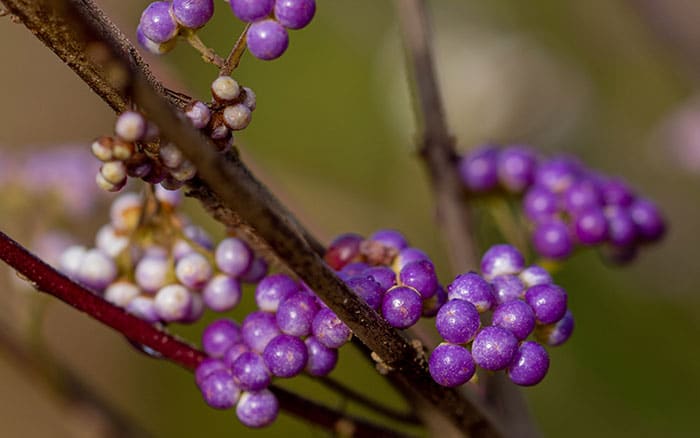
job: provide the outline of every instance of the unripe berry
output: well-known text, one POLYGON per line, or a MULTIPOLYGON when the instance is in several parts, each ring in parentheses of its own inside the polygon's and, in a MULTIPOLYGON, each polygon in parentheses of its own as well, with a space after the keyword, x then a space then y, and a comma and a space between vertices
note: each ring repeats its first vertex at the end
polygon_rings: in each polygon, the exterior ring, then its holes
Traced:
POLYGON ((229 76, 219 76, 212 82, 211 89, 212 94, 215 100, 222 102, 231 102, 238 98, 240 91, 240 86, 236 80, 229 76))

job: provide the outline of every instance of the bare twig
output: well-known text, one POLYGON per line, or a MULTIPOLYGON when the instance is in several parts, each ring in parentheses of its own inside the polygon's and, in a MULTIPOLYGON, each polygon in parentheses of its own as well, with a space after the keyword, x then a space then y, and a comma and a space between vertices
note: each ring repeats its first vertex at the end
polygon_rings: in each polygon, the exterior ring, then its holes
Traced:
POLYGON ((250 27, 250 23, 246 25, 246 26, 237 40, 227 58, 223 66, 220 71, 219 75, 230 75, 238 66, 240 62, 241 58, 245 52, 247 45, 247 33, 250 27))
MULTIPOLYGON (((27 279, 37 290, 48 293, 126 336, 130 340, 158 352, 162 357, 190 371, 194 370, 200 362, 206 358, 206 354, 177 338, 128 313, 123 309, 110 303, 69 279, 39 259, 5 234, 0 231, 0 258, 27 279)), ((354 418, 273 385, 270 389, 277 395, 281 408, 286 411, 333 431, 350 429, 359 436, 399 436, 399 434, 360 419, 354 418)))
POLYGON ((205 139, 178 115, 169 101, 163 98, 162 86, 154 86, 150 77, 143 73, 145 66, 134 61, 130 44, 114 26, 104 22, 106 18, 91 0, 5 0, 9 8, 34 32, 41 32, 45 23, 35 17, 50 16, 52 21, 61 23, 62 29, 70 29, 78 53, 82 53, 79 42, 99 43, 111 52, 110 63, 127 70, 128 82, 122 84, 100 80, 100 84, 118 95, 127 96, 147 112, 148 117, 159 126, 161 133, 169 139, 174 139, 184 154, 197 168, 201 179, 192 184, 193 191, 207 207, 219 214, 238 213, 232 217, 251 227, 269 246, 272 251, 319 295, 348 325, 361 340, 381 358, 386 369, 391 370, 404 385, 413 388, 435 406, 456 425, 474 436, 501 436, 498 426, 476 400, 467 400, 453 389, 441 387, 431 379, 423 352, 415 349, 394 329, 334 275, 321 259, 315 241, 294 218, 250 172, 236 156, 223 159, 214 146, 205 139), (91 19, 97 15, 104 21, 91 19))
MULTIPOLYGON (((436 76, 431 44, 430 24, 424 0, 396 0, 396 9, 400 19, 404 43, 410 63, 409 70, 413 75, 416 118, 422 132, 419 150, 429 173, 437 206, 437 213, 448 249, 453 272, 457 273, 477 268, 476 248, 473 241, 468 207, 464 201, 462 186, 459 179, 456 163, 457 156, 454 145, 454 139, 449 133, 440 92, 436 76)), ((538 436, 537 432, 522 395, 513 385, 503 381, 502 373, 486 376, 487 399, 504 420, 513 436, 538 436)))
POLYGON ((223 68, 225 63, 224 59, 219 56, 213 49, 209 47, 202 41, 197 33, 193 31, 189 31, 185 34, 185 38, 190 45, 201 54, 202 59, 206 62, 214 65, 221 69, 223 68))

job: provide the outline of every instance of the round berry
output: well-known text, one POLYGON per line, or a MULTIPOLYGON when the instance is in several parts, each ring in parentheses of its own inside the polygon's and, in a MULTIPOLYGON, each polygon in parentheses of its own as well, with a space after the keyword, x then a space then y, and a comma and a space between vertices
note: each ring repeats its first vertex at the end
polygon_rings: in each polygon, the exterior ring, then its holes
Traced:
POLYGON ((464 300, 474 305, 480 313, 482 313, 493 308, 496 304, 496 299, 494 293, 493 286, 475 272, 469 272, 467 273, 458 275, 452 283, 447 286, 448 296, 448 300, 459 299, 464 300))
POLYGON ((120 307, 126 307, 130 301, 140 294, 139 288, 135 285, 127 281, 119 281, 109 285, 106 289, 104 294, 105 300, 120 307))
POLYGON ((484 192, 492 189, 496 187, 498 183, 498 149, 492 146, 484 146, 463 157, 458 164, 459 174, 463 182, 468 189, 474 192, 484 192))
POLYGON ((229 0, 230 6, 235 16, 245 22, 253 22, 269 16, 272 12, 275 0, 229 0))
POLYGON ((396 273, 390 268, 385 266, 377 266, 373 267, 370 267, 364 270, 361 275, 369 277, 380 285, 383 291, 387 290, 395 285, 397 281, 396 277, 396 273))
POLYGON ((537 225, 533 234, 533 245, 536 251, 544 257, 552 259, 563 259, 569 256, 573 250, 572 240, 570 236, 569 229, 565 223, 559 220, 551 220, 537 225))
POLYGON ((606 205, 613 205, 625 207, 631 205, 635 198, 632 190, 626 182, 618 178, 610 178, 601 182, 600 189, 602 196, 606 205))
POLYGON ((475 364, 471 354, 468 349, 461 346, 447 343, 442 343, 436 347, 430 356, 429 363, 429 371, 434 381, 443 386, 450 387, 455 387, 464 384, 472 378, 475 372, 475 364))
POLYGON ((205 128, 208 124, 211 118, 211 112, 208 106, 204 103, 200 101, 194 101, 188 105, 185 111, 185 115, 196 129, 201 129, 205 128))
POLYGON ((308 359, 306 367, 306 371, 313 376, 324 376, 330 373, 336 366, 338 359, 338 350, 333 348, 329 348, 322 344, 319 340, 312 336, 310 336, 304 341, 308 351, 308 359))
POLYGON ((528 289, 525 295, 525 300, 533 309, 539 324, 550 324, 559 321, 564 315, 567 309, 567 295, 561 287, 554 285, 537 285, 528 289))
POLYGON ((492 280, 496 301, 500 304, 514 300, 516 300, 524 294, 526 288, 517 275, 501 275, 496 277, 492 280))
POLYGON ((228 409, 233 407, 239 399, 240 394, 240 390, 234 382, 232 375, 229 370, 213 370, 204 378, 199 386, 204 398, 206 404, 215 409, 228 409))
POLYGON ((149 323, 158 323, 161 319, 156 310, 153 298, 142 296, 137 296, 130 300, 126 307, 126 311, 149 323))
POLYGON ((197 385, 201 387, 201 385, 205 378, 214 371, 221 370, 227 370, 227 366, 220 360, 215 358, 205 358, 197 367, 195 371, 195 381, 197 385))
POLYGON ((516 248, 511 245, 503 244, 499 244, 491 247, 483 256, 481 262, 481 269, 482 273, 486 279, 490 279, 500 275, 517 274, 526 266, 522 254, 516 248))
POLYGON ((521 192, 530 186, 534 180, 534 175, 537 163, 537 159, 535 153, 530 147, 524 146, 513 146, 505 149, 500 153, 498 161, 498 175, 501 185, 507 190, 514 193, 521 192))
POLYGON ((545 376, 549 367, 549 357, 545 348, 536 342, 531 341, 527 341, 522 343, 508 369, 508 374, 511 380, 515 383, 522 386, 532 386, 538 384, 545 376))
POLYGON ((551 276, 547 270, 537 265, 533 265, 523 270, 519 275, 520 280, 525 287, 530 287, 541 284, 551 284, 553 281, 551 276))
POLYGON ((559 209, 559 203, 557 195, 545 187, 534 186, 527 191, 523 199, 523 210, 527 218, 536 222, 550 219, 558 213, 559 209))
POLYGON ((608 222, 602 210, 596 207, 581 211, 574 218, 574 228, 577 239, 583 244, 589 245, 593 245, 601 243, 607 239, 608 233, 608 222))
POLYGON ((202 335, 202 347, 206 353, 213 357, 221 358, 229 348, 233 345, 241 342, 242 338, 241 329, 235 321, 228 319, 220 319, 214 321, 206 327, 202 335))
POLYGON ((244 353, 252 351, 245 344, 241 342, 242 343, 236 343, 230 346, 226 351, 223 356, 221 360, 229 370, 233 367, 233 363, 244 353))
POLYGON ((243 390, 248 391, 256 391, 264 389, 268 387, 271 381, 270 372, 263 358, 260 354, 253 352, 244 352, 238 357, 232 365, 231 371, 233 375, 233 379, 237 386, 243 390))
POLYGON ((444 304, 448 301, 448 297, 447 293, 441 285, 434 296, 428 299, 423 301, 423 305, 422 316, 430 318, 436 316, 439 311, 444 304))
POLYGON ((161 288, 156 294, 154 298, 154 303, 155 309, 160 318, 165 321, 170 322, 182 320, 189 314, 192 303, 192 295, 189 290, 183 286, 178 284, 173 284, 161 288))
POLYGON ((215 254, 216 265, 222 272, 235 277, 240 275, 249 269, 253 259, 253 255, 248 245, 240 239, 231 237, 223 240, 219 243, 216 249, 215 254))
POLYGON ((315 13, 316 5, 314 0, 276 0, 274 10, 275 19, 288 29, 301 29, 307 26, 311 21, 315 13))
POLYGON ((287 378, 292 377, 300 373, 306 365, 308 358, 308 352, 305 343, 299 337, 283 334, 270 341, 263 353, 263 358, 268 368, 274 376, 287 378))
POLYGON ((202 297, 206 306, 211 309, 218 312, 224 312, 232 309, 237 306, 240 301, 242 293, 239 281, 235 278, 222 274, 218 274, 211 279, 206 285, 202 292, 202 297))
POLYGON ((368 277, 355 277, 349 279, 346 283, 350 289, 366 302, 369 306, 375 310, 378 310, 381 304, 384 291, 380 284, 368 277))
POLYGON ((250 124, 252 117, 252 112, 248 107, 241 103, 232 105, 226 107, 223 112, 223 119, 226 126, 233 131, 243 130, 250 124))
POLYGON ((593 180, 589 179, 581 179, 571 185, 563 194, 563 208, 571 215, 594 208, 598 208, 602 207, 603 199, 597 186, 593 180))
POLYGON ((258 308, 264 311, 270 312, 274 312, 278 309, 280 302, 290 295, 299 291, 299 284, 288 276, 280 273, 265 277, 257 286, 255 292, 255 298, 258 308))
POLYGON ((289 41, 288 35, 286 29, 277 21, 270 19, 254 22, 249 28, 247 38, 248 48, 251 54, 257 58, 264 60, 273 60, 279 57, 286 51, 289 41))
POLYGON ((518 340, 510 331, 500 327, 490 326, 482 329, 476 336, 472 346, 472 353, 474 361, 482 368, 493 371, 504 369, 510 365, 517 351, 518 345, 518 340))
POLYGON ((574 329, 574 319, 571 311, 567 310, 564 316, 557 322, 553 324, 538 326, 535 331, 536 338, 542 342, 550 346, 558 346, 566 342, 570 337, 574 329))
POLYGON ((360 245, 363 240, 362 236, 355 234, 350 233, 346 234, 342 234, 334 239, 329 246, 324 256, 325 262, 333 269, 337 271, 341 269, 346 265, 358 257, 360 252, 360 245))
POLYGON ((408 264, 403 267, 399 273, 399 284, 413 288, 419 292, 423 299, 431 298, 436 293, 439 285, 434 266, 429 260, 419 260, 408 264))
POLYGON ((531 307, 523 301, 519 300, 514 300, 499 305, 494 311, 492 318, 492 325, 500 327, 508 330, 512 332, 518 340, 523 340, 527 338, 533 330, 535 326, 535 314, 531 307))
POLYGON ((408 247, 408 243, 406 239, 403 234, 396 230, 390 229, 384 229, 377 231, 370 236, 369 240, 383 244, 383 245, 400 251, 405 248, 408 247))
POLYGON ((240 93, 240 86, 236 80, 229 76, 224 75, 216 78, 211 85, 211 91, 215 100, 223 102, 230 102, 236 100, 240 93))
POLYGON ((203 26, 212 18, 214 11, 214 0, 172 0, 172 13, 176 20, 184 27, 192 29, 196 29, 203 26))
POLYGON ((119 115, 115 125, 115 132, 124 142, 133 142, 140 141, 144 136, 146 132, 147 123, 144 117, 140 113, 133 111, 125 111, 119 115))
POLYGON ((170 265, 167 259, 159 255, 157 256, 145 256, 137 263, 134 274, 137 285, 143 289, 147 293, 155 293, 165 285, 170 265))
POLYGON ((352 333, 349 327, 331 310, 327 308, 322 308, 317 313, 312 323, 312 334, 320 343, 328 348, 338 349, 347 342, 351 337, 352 333))
POLYGON ((172 39, 177 35, 178 29, 177 23, 170 13, 170 2, 166 1, 157 1, 148 5, 142 14, 140 19, 139 26, 144 36, 155 43, 164 43, 172 39))
POLYGON ((276 322, 281 331, 286 334, 300 337, 310 335, 313 320, 320 307, 317 302, 316 297, 306 292, 299 292, 288 296, 280 303, 276 313, 276 322))
POLYGON ((422 299, 419 293, 414 289, 403 286, 398 286, 388 290, 384 296, 381 309, 382 314, 389 324, 394 327, 403 329, 412 326, 419 320, 422 313, 422 299))
POLYGON ((609 242, 616 246, 628 246, 635 242, 637 235, 637 228, 627 208, 616 205, 610 205, 605 208, 604 213, 607 219, 608 237, 609 242))
POLYGON ((582 172, 582 167, 579 162, 569 157, 555 157, 540 164, 535 175, 535 183, 540 186, 544 187, 555 193, 562 193, 568 189, 578 178, 582 172))
POLYGON ((436 327, 441 336, 448 342, 456 344, 465 344, 469 342, 473 339, 480 327, 480 317, 479 313, 474 305, 466 301, 456 299, 449 301, 442 306, 436 317, 436 327))
POLYGON ((638 234, 645 240, 650 241, 654 241, 660 239, 663 235, 665 231, 665 223, 660 211, 654 203, 645 199, 639 199, 630 206, 629 211, 632 218, 637 227, 638 234))
POLYGON ((212 275, 212 268, 208 260, 201 254, 194 252, 181 258, 176 264, 175 273, 178 280, 185 286, 194 290, 199 290, 207 284, 212 275))
POLYGON ((248 427, 255 428, 264 427, 274 422, 279 412, 279 404, 274 394, 268 390, 254 392, 244 392, 241 396, 236 408, 236 414, 241 423, 248 427))
POLYGON ((394 261, 394 269, 399 273, 403 267, 412 262, 423 260, 430 261, 430 257, 421 250, 416 248, 411 247, 407 247, 400 251, 394 261))

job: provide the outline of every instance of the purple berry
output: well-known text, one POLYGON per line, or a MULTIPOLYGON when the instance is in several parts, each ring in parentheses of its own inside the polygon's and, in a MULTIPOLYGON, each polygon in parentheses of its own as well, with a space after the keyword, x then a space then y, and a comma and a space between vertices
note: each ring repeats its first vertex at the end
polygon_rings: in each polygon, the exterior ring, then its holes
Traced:
POLYGON ((258 308, 264 311, 271 312, 275 312, 278 308, 280 302, 290 295, 299 291, 299 287, 298 283, 288 276, 280 273, 268 276, 261 281, 256 288, 255 293, 255 298, 258 308))
POLYGON ((360 235, 349 233, 347 234, 342 234, 334 239, 329 246, 324 257, 325 262, 333 269, 337 271, 341 269, 346 265, 358 257, 360 252, 360 245, 364 239, 360 235))
POLYGON ((98 249, 90 249, 85 252, 83 256, 82 261, 75 275, 79 282, 97 292, 101 292, 117 278, 117 267, 114 260, 98 249))
POLYGON ((250 26, 248 31, 247 38, 248 48, 251 54, 257 58, 264 60, 272 60, 278 58, 286 51, 289 41, 287 31, 281 24, 276 21, 268 18, 267 20, 257 21, 250 26))
POLYGON ((390 229, 385 229, 383 230, 379 230, 374 233, 370 236, 369 240, 383 244, 385 246, 393 248, 399 251, 409 246, 406 239, 403 234, 398 231, 390 229))
POLYGON ((230 0, 230 6, 235 16, 245 22, 253 22, 264 18, 268 16, 272 13, 275 0, 230 0))
POLYGON ((206 358, 198 365, 195 371, 195 381, 197 385, 201 387, 201 385, 205 378, 214 371, 221 370, 227 370, 227 366, 221 360, 213 358, 206 358))
POLYGON ((170 13, 170 2, 166 1, 156 1, 147 6, 141 16, 139 25, 144 36, 155 43, 164 43, 172 39, 177 35, 178 29, 177 23, 170 13))
POLYGON ((419 260, 408 264, 403 267, 399 273, 399 284, 413 288, 419 292, 423 299, 431 298, 437 291, 439 285, 434 266, 429 260, 419 260))
POLYGON ((193 29, 199 28, 203 26, 212 18, 214 11, 214 0, 172 0, 172 12, 175 18, 182 26, 193 29))
POLYGON ((449 301, 441 307, 436 318, 436 327, 441 336, 447 341, 454 344, 465 344, 469 342, 473 339, 480 327, 480 317, 479 313, 474 305, 466 301, 456 299, 449 301))
POLYGON ((660 239, 663 235, 665 231, 665 223, 660 211, 654 203, 645 199, 638 199, 630 206, 629 211, 632 218, 637 227, 638 234, 645 240, 650 241, 654 241, 660 239))
POLYGON ((202 335, 202 347, 206 353, 213 357, 219 358, 223 357, 224 353, 233 345, 242 342, 241 329, 235 321, 228 319, 220 319, 213 322, 206 327, 202 335))
POLYGON ((369 277, 380 285, 383 291, 387 290, 395 285, 397 281, 396 277, 396 273, 391 269, 385 266, 377 266, 371 267, 363 271, 361 275, 369 277))
POLYGON ((475 364, 471 354, 468 349, 461 346, 447 343, 442 343, 436 347, 430 356, 429 363, 429 371, 434 381, 443 386, 450 387, 455 387, 464 384, 472 378, 475 372, 475 364))
POLYGON ((307 26, 311 21, 315 13, 316 5, 314 0, 276 0, 274 8, 275 19, 288 29, 301 29, 307 26))
POLYGON ((254 259, 247 271, 241 274, 240 280, 244 282, 253 284, 258 283, 264 278, 268 271, 268 265, 264 258, 260 257, 254 259))
POLYGON ((422 299, 419 293, 414 289, 402 286, 398 286, 388 290, 384 296, 381 309, 382 314, 389 324, 394 327, 403 329, 412 326, 419 320, 422 313, 422 299))
POLYGON ((240 390, 235 383, 231 373, 227 370, 216 370, 211 372, 204 378, 199 386, 204 398, 206 404, 215 409, 228 409, 233 407, 239 399, 240 390))
POLYGON ((533 265, 524 269, 519 275, 520 280, 526 288, 541 284, 551 284, 553 281, 551 276, 547 270, 537 265, 533 265))
POLYGON ((513 246, 505 244, 499 244, 491 247, 483 256, 481 262, 481 268, 482 274, 486 279, 490 279, 500 275, 517 274, 525 267, 524 259, 521 253, 513 246))
POLYGON ((492 318, 492 325, 504 328, 512 332, 518 340, 523 340, 527 338, 533 330, 535 326, 535 314, 531 307, 523 301, 519 300, 514 300, 499 305, 494 311, 492 318))
POLYGON ((464 300, 473 304, 477 309, 481 313, 491 309, 496 305, 496 299, 492 285, 475 272, 469 272, 457 276, 453 282, 447 286, 449 300, 458 299, 464 300))
POLYGON ((216 248, 215 256, 216 264, 221 271, 231 276, 239 276, 248 270, 253 260, 253 253, 245 242, 236 238, 228 238, 221 241, 216 248))
POLYGON ((603 201, 599 190, 595 183, 589 179, 581 179, 570 186, 563 194, 563 208, 570 214, 574 214, 594 208, 599 209, 602 205, 603 201))
POLYGON ((616 205, 606 206, 604 212, 607 220, 608 236, 609 242, 616 246, 628 246, 635 242, 637 235, 637 228, 627 208, 616 205))
POLYGON ((534 182, 534 175, 537 164, 537 159, 534 152, 530 147, 524 146, 513 146, 507 148, 500 153, 498 161, 498 174, 501 185, 510 192, 519 193, 528 188, 534 182))
POLYGON ((528 289, 525 295, 525 300, 534 311, 538 323, 543 324, 550 324, 559 321, 564 315, 567 309, 567 294, 561 287, 554 285, 537 285, 528 289))
POLYGON ((126 308, 126 311, 149 323, 155 323, 160 321, 160 317, 155 308, 155 304, 153 298, 142 296, 138 296, 130 300, 126 308))
POLYGON ((532 386, 538 384, 545 376, 549 367, 549 357, 545 348, 536 342, 530 341, 525 341, 519 348, 508 370, 508 374, 511 380, 515 383, 522 386, 532 386))
POLYGON ((394 269, 400 272, 403 267, 412 262, 423 260, 430 261, 430 258, 422 250, 411 247, 402 249, 397 256, 394 261, 394 269))
POLYGON ((274 394, 269 389, 257 392, 244 392, 241 396, 236 408, 236 413, 239 421, 246 426, 252 428, 257 428, 264 427, 274 422, 279 412, 279 404, 274 394))
POLYGON ((567 225, 563 222, 559 220, 551 220, 537 225, 533 234, 533 245, 536 251, 544 257, 552 259, 563 259, 569 256, 573 249, 572 240, 567 225))
POLYGON ((602 210, 596 207, 578 213, 574 218, 574 228, 578 241, 583 244, 590 245, 598 244, 604 242, 607 238, 608 234, 608 230, 607 226, 608 222, 602 210))
POLYGON ((497 303, 501 304, 504 303, 521 298, 525 291, 525 287, 517 275, 501 275, 494 278, 492 282, 497 303))
POLYGON ((154 298, 154 307, 161 320, 168 322, 180 321, 186 318, 190 312, 193 300, 191 292, 183 286, 178 284, 172 284, 161 288, 156 294, 154 298))
POLYGON ((251 348, 254 352, 262 353, 267 344, 275 337, 280 334, 279 328, 277 327, 275 315, 272 313, 258 311, 250 314, 245 318, 241 326, 241 332, 243 340, 247 346, 251 348))
POLYGON ((523 199, 523 210, 527 218, 536 222, 550 219, 558 213, 559 209, 559 201, 557 195, 548 189, 540 186, 534 186, 527 191, 523 199))
POLYGON ((472 346, 472 356, 477 365, 485 369, 493 371, 504 369, 510 365, 518 349, 518 340, 510 331, 500 327, 490 326, 482 329, 476 336, 472 346))
POLYGON ((274 376, 287 378, 292 377, 300 373, 306 365, 308 358, 308 353, 306 345, 302 340, 295 336, 281 334, 269 342, 263 353, 263 358, 268 368, 274 376))
POLYGON ((233 379, 237 386, 243 390, 248 391, 256 391, 264 389, 268 387, 271 381, 271 376, 264 359, 260 354, 253 352, 244 352, 233 362, 231 370, 233 375, 233 379))
POLYGON ((322 308, 316 315, 312 323, 312 331, 313 335, 320 343, 329 348, 338 348, 345 344, 350 338, 352 333, 348 326, 343 322, 338 317, 333 311, 327 308, 322 308))
POLYGON ((137 285, 146 293, 154 293, 165 285, 167 275, 170 265, 167 258, 159 256, 145 256, 137 263, 134 274, 137 285))
POLYGON ((635 198, 633 192, 626 182, 618 178, 610 178, 601 182, 600 189, 605 205, 615 205, 625 207, 631 205, 635 198))
POLYGON ((343 267, 339 272, 339 274, 343 274, 347 279, 358 276, 364 272, 364 271, 370 266, 363 262, 351 262, 343 267))
POLYGON ((235 278, 222 274, 218 274, 209 281, 202 292, 202 297, 206 306, 211 309, 218 312, 224 312, 233 309, 240 301, 242 293, 239 281, 235 278))
POLYGON ((313 320, 316 314, 319 310, 319 306, 317 303, 316 297, 306 292, 300 292, 287 296, 280 304, 276 313, 276 322, 281 331, 289 335, 298 336, 306 336, 310 334, 313 320))
POLYGON ((574 319, 571 311, 567 310, 563 318, 554 324, 538 326, 535 331, 536 338, 542 342, 550 346, 558 346, 566 342, 570 337, 574 329, 574 319))
POLYGON ((492 146, 483 146, 463 157, 458 164, 459 173, 463 182, 468 189, 474 192, 484 192, 492 189, 496 187, 498 183, 498 149, 492 146))
POLYGON ((540 186, 544 187, 555 193, 562 193, 568 189, 579 177, 583 170, 581 164, 577 161, 569 157, 556 157, 540 164, 535 175, 535 183, 540 186))
POLYGON ((324 376, 330 373, 336 366, 338 358, 338 353, 337 349, 329 348, 324 345, 314 337, 310 336, 304 341, 308 350, 308 359, 306 367, 306 371, 313 376, 324 376))
POLYGON ((375 310, 378 310, 381 304, 384 291, 380 284, 368 277, 355 277, 350 279, 346 282, 347 286, 366 302, 369 306, 375 310))

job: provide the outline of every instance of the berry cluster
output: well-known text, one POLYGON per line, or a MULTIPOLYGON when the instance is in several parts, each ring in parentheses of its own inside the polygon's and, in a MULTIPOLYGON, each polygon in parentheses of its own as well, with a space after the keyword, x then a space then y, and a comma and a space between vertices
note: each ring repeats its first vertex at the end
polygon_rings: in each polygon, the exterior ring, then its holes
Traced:
POLYGON ((236 17, 245 22, 251 23, 247 33, 247 46, 252 55, 263 60, 272 60, 281 56, 286 50, 289 44, 288 29, 296 30, 304 28, 311 22, 316 10, 315 0, 229 0, 232 11, 236 17))
POLYGON ((246 243, 234 237, 224 239, 215 247, 207 233, 176 211, 181 198, 178 192, 157 187, 153 198, 144 200, 141 196, 130 192, 120 195, 111 206, 109 223, 103 226, 96 235, 96 247, 89 249, 82 246, 72 246, 63 253, 59 262, 60 269, 67 275, 101 295, 107 300, 150 322, 171 322, 190 323, 199 319, 206 307, 216 311, 227 311, 236 306, 241 298, 241 281, 256 282, 266 274, 267 266, 263 259, 256 258, 246 243))
POLYGON ((573 316, 567 308, 567 295, 563 289, 555 285, 547 271, 536 265, 526 267, 523 256, 511 245, 495 245, 484 254, 481 263, 482 275, 472 272, 457 276, 453 282, 447 286, 448 300, 439 310, 436 317, 436 328, 444 340, 432 353, 429 360, 429 369, 434 380, 441 385, 452 387, 461 385, 472 379, 478 367, 490 371, 506 370, 511 380, 518 385, 529 386, 537 384, 543 379, 549 368, 549 357, 545 348, 540 343, 526 340, 533 333, 540 342, 552 346, 561 345, 569 338, 573 330, 573 316), (482 314, 492 310, 490 326, 481 327, 482 314))
POLYGON ((266 277, 259 282, 255 291, 255 299, 258 309, 247 316, 240 326, 234 321, 225 318, 215 321, 206 328, 202 337, 203 348, 210 357, 201 363, 196 371, 195 379, 206 403, 213 408, 228 409, 236 406, 236 413, 242 423, 250 427, 263 427, 274 421, 278 412, 278 404, 274 395, 267 389, 274 378, 290 378, 305 372, 312 376, 325 376, 334 369, 338 359, 338 349, 351 338, 351 330, 304 285, 283 274, 275 274, 266 277))
POLYGON ((162 54, 166 53, 174 48, 177 36, 183 32, 192 32, 202 27, 212 18, 214 11, 214 0, 173 0, 171 1, 157 1, 148 5, 141 15, 137 30, 137 38, 140 44, 148 51, 155 54, 162 54))
MULTIPOLYGON (((91 146, 92 154, 103 162, 96 177, 97 185, 108 191, 120 191, 125 185, 129 176, 141 178, 152 184, 161 184, 168 189, 173 190, 177 189, 196 175, 196 170, 190 161, 186 160, 180 151, 174 144, 161 142, 157 127, 147 121, 143 115, 135 111, 126 111, 119 116, 115 123, 115 136, 103 136, 94 141, 91 146)), ((244 129, 251 123, 252 113, 256 107, 256 96, 252 89, 240 86, 236 80, 229 76, 218 76, 211 85, 213 100, 209 105, 197 100, 190 102, 184 110, 184 114, 193 126, 209 136, 219 148, 222 153, 231 149, 234 140, 232 132, 244 129)))
POLYGON ((652 201, 637 196, 627 184, 619 178, 607 176, 587 168, 581 162, 569 157, 557 157, 542 159, 528 146, 512 146, 501 150, 492 146, 484 146, 461 158, 458 165, 461 178, 466 188, 472 193, 481 194, 503 191, 522 198, 522 209, 532 228, 532 244, 536 252, 546 258, 560 260, 570 256, 576 245, 590 246, 606 244, 613 261, 623 262, 632 260, 641 244, 657 241, 664 235, 665 222, 658 208, 652 201))
POLYGON ((368 305, 380 313, 389 324, 397 328, 403 329, 413 326, 423 316, 434 316, 441 305, 446 299, 447 295, 444 289, 439 283, 433 263, 427 255, 418 248, 410 247, 405 237, 395 230, 379 230, 366 239, 356 234, 345 234, 337 237, 330 245, 325 256, 325 261, 331 266, 353 291, 366 301, 368 305))
MULTIPOLYGON (((281 56, 287 49, 289 42, 288 29, 302 29, 310 23, 315 13, 315 0, 229 0, 230 6, 235 16, 245 22, 251 23, 247 33, 246 43, 251 54, 262 60, 272 60, 281 56)), ((173 0, 153 2, 143 11, 137 29, 137 38, 140 44, 152 54, 165 54, 174 47, 178 35, 195 32, 210 20, 214 12, 214 0, 173 0)))

